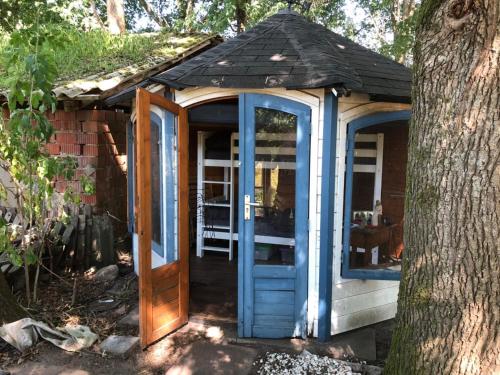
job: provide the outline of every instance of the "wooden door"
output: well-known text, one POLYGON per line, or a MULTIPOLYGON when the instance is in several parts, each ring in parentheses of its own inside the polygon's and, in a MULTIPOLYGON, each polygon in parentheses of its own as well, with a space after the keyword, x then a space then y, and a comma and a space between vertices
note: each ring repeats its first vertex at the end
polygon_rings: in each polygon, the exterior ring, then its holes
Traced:
POLYGON ((185 324, 188 319, 189 277, 188 198, 188 134, 187 111, 170 100, 142 89, 138 89, 136 99, 137 127, 136 125, 137 169, 136 191, 137 195, 137 231, 139 238, 139 279, 140 331, 141 347, 145 347, 185 324))
POLYGON ((241 94, 239 101, 240 115, 239 152, 240 156, 239 223, 239 290, 238 332, 240 336, 273 338, 288 337, 306 337, 308 246, 309 159, 310 141, 310 108, 304 104, 273 96, 257 94, 241 94))

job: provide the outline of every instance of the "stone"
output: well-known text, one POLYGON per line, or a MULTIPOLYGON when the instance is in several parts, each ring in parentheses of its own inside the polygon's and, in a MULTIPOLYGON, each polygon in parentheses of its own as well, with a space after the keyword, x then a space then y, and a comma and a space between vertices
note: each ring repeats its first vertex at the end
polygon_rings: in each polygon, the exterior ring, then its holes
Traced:
POLYGON ((10 375, 10 372, 6 371, 0 369, 0 375, 10 375))
POLYGON ((118 325, 123 326, 139 326, 139 307, 137 306, 126 315, 118 321, 118 325))
POLYGON ((374 361, 377 359, 376 354, 375 329, 369 327, 333 336, 329 342, 323 346, 331 357, 341 359, 353 358, 370 361, 374 361))
POLYGON ((101 282, 106 282, 113 281, 117 278, 119 274, 119 270, 117 265, 113 264, 102 268, 97 271, 94 277, 96 281, 101 282))
POLYGON ((110 355, 124 358, 128 357, 130 353, 139 343, 139 338, 134 336, 122 336, 112 335, 107 338, 100 344, 100 348, 102 352, 110 355))

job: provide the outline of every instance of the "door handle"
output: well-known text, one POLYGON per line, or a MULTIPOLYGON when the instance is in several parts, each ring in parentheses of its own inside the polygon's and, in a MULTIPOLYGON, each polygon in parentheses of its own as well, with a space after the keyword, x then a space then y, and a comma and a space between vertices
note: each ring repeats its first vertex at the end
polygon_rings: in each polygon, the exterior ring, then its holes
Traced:
POLYGON ((250 194, 249 196, 248 194, 244 196, 244 220, 246 220, 246 221, 250 220, 250 207, 253 206, 259 206, 259 204, 255 202, 250 202, 250 194))

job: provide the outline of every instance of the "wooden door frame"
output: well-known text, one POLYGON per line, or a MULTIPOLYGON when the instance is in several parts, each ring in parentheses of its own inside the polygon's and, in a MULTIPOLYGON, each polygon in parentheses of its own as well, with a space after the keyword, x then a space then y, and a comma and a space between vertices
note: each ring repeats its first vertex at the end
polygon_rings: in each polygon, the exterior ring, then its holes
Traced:
MULTIPOLYGON (((150 105, 156 105, 168 111, 177 116, 178 125, 177 129, 178 139, 177 159, 178 179, 178 257, 177 263, 181 270, 179 284, 179 322, 165 329, 175 329, 187 322, 188 316, 189 294, 189 204, 188 167, 189 133, 186 109, 165 98, 138 87, 136 91, 137 115, 137 124, 150 124, 150 105)), ((155 275, 153 275, 151 253, 152 230, 151 215, 151 160, 151 130, 149 126, 140 127, 136 125, 137 164, 136 168, 137 222, 139 269, 139 292, 140 328, 141 346, 145 347, 164 336, 162 333, 154 334, 152 329, 149 325, 152 321, 152 288, 155 275), (152 277, 144 277, 150 273, 152 277)))

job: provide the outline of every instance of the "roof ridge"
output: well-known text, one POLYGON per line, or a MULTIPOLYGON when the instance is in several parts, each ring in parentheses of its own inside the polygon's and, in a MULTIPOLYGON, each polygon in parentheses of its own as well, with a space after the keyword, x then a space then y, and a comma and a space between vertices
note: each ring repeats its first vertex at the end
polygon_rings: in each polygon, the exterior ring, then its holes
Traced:
MULTIPOLYGON (((361 78, 355 68, 347 61, 338 47, 328 38, 328 34, 320 35, 321 41, 324 42, 334 50, 335 50, 336 54, 325 52, 341 61, 346 69, 347 70, 354 75, 354 79, 351 80, 360 86, 362 86, 361 78)), ((300 48, 296 51, 298 51, 303 61, 309 62, 311 61, 307 54, 304 54, 300 48)), ((322 29, 327 32, 333 33, 338 35, 326 27, 319 24, 313 23, 313 25, 322 29)), ((305 22, 310 23, 304 16, 300 15, 295 15, 300 17, 301 20, 305 22)), ((294 43, 297 41, 290 39, 294 43)))

